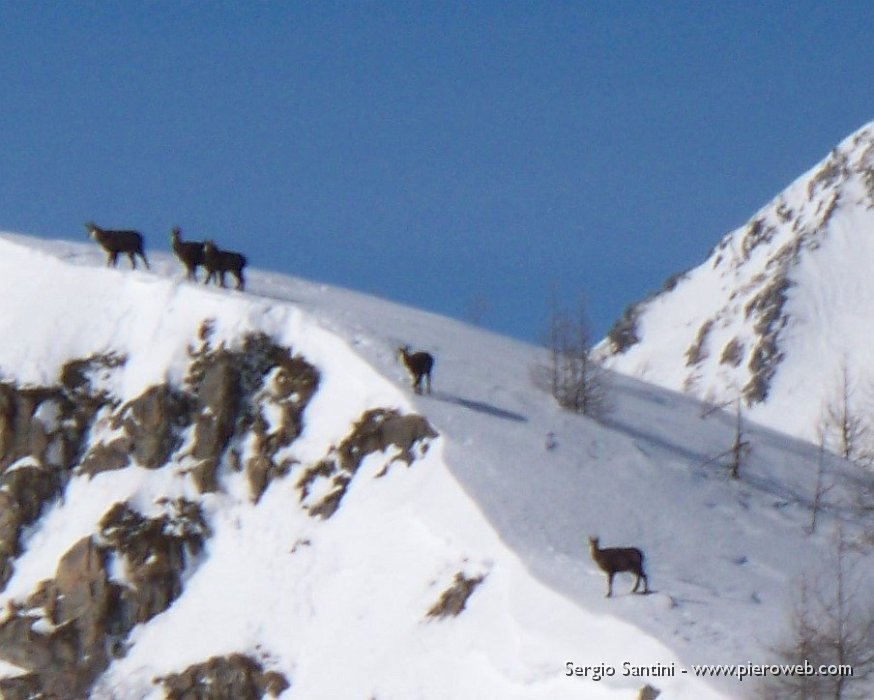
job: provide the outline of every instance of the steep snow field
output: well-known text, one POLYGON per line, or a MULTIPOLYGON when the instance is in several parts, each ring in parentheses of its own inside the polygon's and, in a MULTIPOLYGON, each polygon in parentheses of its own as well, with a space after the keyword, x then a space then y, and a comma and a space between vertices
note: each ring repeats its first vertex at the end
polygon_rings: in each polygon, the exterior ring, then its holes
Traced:
POLYGON ((826 404, 839 396, 843 364, 847 367, 855 392, 855 411, 869 410, 874 366, 870 349, 874 343, 874 286, 871 274, 874 256, 874 122, 848 137, 817 165, 797 179, 742 226, 724 236, 703 263, 672 281, 664 290, 634 307, 636 341, 608 359, 613 369, 658 385, 718 402, 732 400, 740 394, 750 401, 751 418, 781 431, 816 442, 826 404))
MULTIPOLYGON (((220 493, 200 495, 178 465, 151 471, 135 467, 72 479, 63 497, 26 533, 25 546, 0 602, 21 599, 54 571, 60 554, 92 531, 111 504, 129 499, 146 514, 159 498, 182 496, 201 502, 213 532, 181 595, 168 610, 134 629, 126 657, 115 661, 98 683, 93 697, 163 698, 153 679, 218 654, 244 651, 285 674, 292 685, 281 697, 319 699, 633 698, 647 681, 670 698, 745 697, 752 682, 706 682, 695 677, 690 664, 771 663, 801 576, 827 564, 836 522, 854 527, 839 506, 829 507, 822 530, 812 537, 805 533, 818 462, 815 448, 760 427, 746 426, 753 451, 739 481, 729 481, 719 463, 703 464, 731 446, 734 416, 718 413, 703 419, 698 401, 620 375, 613 378, 614 409, 605 426, 561 411, 531 380, 539 350, 447 319, 344 290, 254 270, 246 294, 189 284, 175 259, 149 250, 153 272, 105 269, 97 247, 4 234, 0 240, 0 371, 2 379, 37 385, 53 382, 66 359, 112 350, 128 354, 128 363, 107 381, 121 399, 133 398, 154 382, 182 380, 188 346, 205 318, 215 319, 217 340, 259 329, 304 355, 322 373, 320 388, 305 414, 305 430, 290 449, 302 464, 312 463, 340 440, 363 411, 378 406, 422 413, 441 434, 422 458, 376 479, 377 461, 368 458, 334 518, 322 522, 300 510, 294 475, 273 482, 256 506, 240 473, 222 472, 220 493), (605 599, 606 580, 589 558, 587 537, 600 534, 603 545, 638 545, 645 551, 653 595, 627 595, 632 579, 618 575, 613 599, 605 599), (437 357, 433 396, 414 397, 394 351, 403 342, 429 350, 437 357), (439 620, 424 615, 459 572, 485 577, 458 617, 439 620), (676 677, 621 677, 623 661, 639 666, 676 664, 676 677), (568 661, 577 666, 615 665, 617 676, 599 681, 565 676, 568 661)), ((830 459, 833 504, 855 488, 852 472, 830 459)))

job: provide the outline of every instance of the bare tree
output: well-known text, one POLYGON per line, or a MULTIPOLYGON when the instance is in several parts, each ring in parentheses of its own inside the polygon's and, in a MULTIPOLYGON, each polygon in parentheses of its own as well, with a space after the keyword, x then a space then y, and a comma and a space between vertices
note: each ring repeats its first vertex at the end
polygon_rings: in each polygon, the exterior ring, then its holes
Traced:
POLYGON ((741 469, 750 450, 750 443, 744 437, 741 400, 739 396, 735 399, 721 404, 711 405, 702 409, 700 416, 703 420, 715 412, 724 409, 733 402, 735 406, 735 429, 733 442, 729 449, 705 461, 702 465, 703 467, 728 457, 727 471, 730 477, 734 479, 739 479, 741 469))
POLYGON ((548 353, 548 380, 551 393, 563 408, 597 419, 602 419, 610 412, 609 384, 606 370, 600 360, 593 355, 589 327, 584 304, 579 301, 575 314, 568 313, 554 294, 547 328, 546 345, 548 353))
POLYGON ((826 444, 831 450, 858 467, 861 472, 862 481, 856 493, 856 507, 860 513, 865 513, 874 510, 874 485, 871 480, 874 475, 874 426, 868 414, 859 407, 865 402, 859 398, 860 389, 858 383, 853 378, 846 359, 841 364, 836 389, 831 400, 827 401, 823 408, 822 428, 826 444))
POLYGON ((742 463, 749 448, 749 442, 744 439, 741 405, 740 399, 736 399, 736 406, 735 435, 730 451, 729 474, 733 479, 740 479, 740 468, 742 463))
POLYGON ((823 410, 823 425, 826 444, 836 453, 862 467, 871 467, 874 463, 874 451, 872 447, 872 427, 869 420, 859 408, 857 399, 858 389, 851 376, 847 361, 845 358, 841 364, 837 387, 831 400, 826 403, 823 410))
POLYGON ((858 560, 854 560, 843 532, 838 531, 831 568, 827 581, 821 576, 816 583, 804 582, 790 622, 790 635, 787 641, 776 649, 781 663, 806 666, 815 673, 772 676, 763 684, 761 696, 770 700, 819 700, 826 699, 843 700, 872 697, 871 681, 874 676, 874 608, 870 603, 870 591, 861 590, 865 580, 858 572, 858 560), (822 668, 830 668, 835 673, 818 673, 822 668))
POLYGON ((824 431, 820 429, 819 434, 820 438, 819 443, 817 472, 816 483, 811 505, 811 521, 808 530, 809 534, 813 534, 816 530, 818 514, 822 507, 824 496, 834 487, 833 483, 826 483, 826 455, 824 431))
MULTIPOLYGON (((798 598, 791 615, 789 633, 785 641, 774 649, 781 664, 796 666, 819 664, 822 645, 810 603, 810 590, 807 582, 802 580, 798 598)), ((759 695, 764 700, 816 700, 827 697, 824 677, 804 674, 770 676, 762 684, 759 695)))

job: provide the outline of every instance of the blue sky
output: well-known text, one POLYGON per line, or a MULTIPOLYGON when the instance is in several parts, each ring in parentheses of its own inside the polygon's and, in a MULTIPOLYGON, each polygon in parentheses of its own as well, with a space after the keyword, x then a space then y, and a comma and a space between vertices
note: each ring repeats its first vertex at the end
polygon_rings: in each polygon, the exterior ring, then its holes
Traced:
POLYGON ((584 295, 595 334, 602 335, 626 305, 658 287, 667 276, 701 262, 713 244, 874 116, 874 5, 864 2, 261 2, 0 2, 0 229, 84 241, 83 221, 142 230, 152 249, 166 249, 170 227, 248 254, 251 264, 374 294, 463 319, 478 318, 485 327, 524 339, 538 339, 552 288, 570 300, 584 295))

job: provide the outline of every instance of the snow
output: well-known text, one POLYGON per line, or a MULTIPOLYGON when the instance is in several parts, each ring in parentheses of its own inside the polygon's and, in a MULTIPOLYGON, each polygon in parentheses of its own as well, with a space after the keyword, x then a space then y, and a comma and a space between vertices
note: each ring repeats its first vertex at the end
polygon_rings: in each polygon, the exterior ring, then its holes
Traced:
MULTIPOLYGON (((641 341, 609 359, 609 365, 618 372, 717 403, 732 401, 741 393, 752 375, 749 368, 760 335, 756 327, 761 319, 750 308, 782 274, 789 283, 781 316, 787 320, 777 339, 778 362, 765 401, 750 407, 750 418, 785 433, 816 442, 827 402, 834 400, 844 363, 861 391, 871 391, 868 379, 874 372, 874 361, 869 349, 874 343, 874 329, 870 309, 874 308, 874 286, 870 282, 874 259, 874 189, 870 174, 874 159, 874 122, 847 138, 825 159, 795 181, 751 218, 750 223, 726 235, 703 263, 687 273, 673 288, 641 303, 638 330, 641 341), (703 344, 703 358, 690 364, 687 353, 705 323, 712 324, 703 344), (722 360, 723 349, 734 339, 743 347, 743 361, 736 367, 722 360), (756 224, 768 235, 757 241, 756 224)), ((864 396, 860 405, 870 403, 871 396, 864 396)))
POLYGON ((187 283, 180 265, 167 255, 149 251, 153 272, 106 269, 96 247, 7 235, 0 237, 1 365, 3 376, 29 384, 51 383, 66 360, 96 352, 119 351, 129 359, 106 381, 123 402, 165 378, 180 382, 202 321, 214 318, 217 343, 258 329, 289 345, 320 369, 320 386, 306 410, 304 431, 288 452, 304 466, 321 460, 366 409, 381 407, 424 414, 441 434, 409 468, 398 461, 378 479, 385 456, 367 457, 335 516, 323 522, 300 509, 295 475, 274 481, 255 505, 244 475, 223 471, 221 492, 200 496, 180 463, 149 471, 135 466, 71 480, 64 496, 30 530, 0 603, 23 599, 79 538, 95 533, 100 517, 116 502, 129 500, 144 513, 153 512, 160 498, 198 499, 213 533, 191 571, 182 594, 168 610, 132 631, 129 651, 100 678, 95 697, 161 698, 153 679, 219 654, 245 652, 287 675, 292 687, 282 697, 444 700, 448 698, 631 698, 648 681, 672 698, 700 699, 743 696, 736 680, 711 685, 689 673, 648 679, 621 677, 622 661, 639 666, 770 662, 772 644, 783 631, 796 582, 816 566, 830 546, 830 530, 847 516, 837 504, 842 490, 854 488, 850 473, 836 459, 828 463, 836 485, 821 534, 806 535, 818 454, 813 446, 752 424, 747 427, 754 454, 740 481, 728 480, 719 465, 701 466, 732 443, 734 417, 720 412, 703 419, 698 401, 627 377, 613 377, 616 408, 605 425, 560 411, 531 381, 532 368, 543 359, 538 349, 440 317, 356 293, 253 270, 246 295, 187 283), (634 545, 644 549, 653 595, 630 596, 631 578, 617 576, 614 599, 605 599, 606 581, 588 555, 587 536, 600 535, 603 546, 634 545), (437 356, 432 396, 415 397, 394 351, 405 342, 437 356), (485 577, 458 618, 428 619, 425 615, 459 572, 485 577), (615 666, 620 673, 600 681, 565 675, 571 666, 615 666))
POLYGON ((34 414, 34 418, 38 419, 41 422, 46 433, 51 433, 57 430, 59 427, 60 408, 56 401, 44 401, 39 406, 34 414))
POLYGON ((25 674, 26 670, 7 662, 0 660, 0 677, 7 678, 18 676, 25 674))

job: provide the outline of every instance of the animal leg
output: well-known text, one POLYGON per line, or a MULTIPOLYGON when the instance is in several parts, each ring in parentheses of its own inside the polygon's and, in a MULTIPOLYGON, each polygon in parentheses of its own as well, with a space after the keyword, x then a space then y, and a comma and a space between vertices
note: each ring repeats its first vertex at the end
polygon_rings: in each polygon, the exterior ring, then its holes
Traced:
POLYGON ((613 578, 614 574, 610 573, 609 575, 608 573, 608 592, 606 597, 612 597, 613 578))
POLYGON ((131 263, 132 269, 136 269, 137 265, 136 264, 136 260, 135 253, 133 252, 128 252, 127 254, 131 263))

